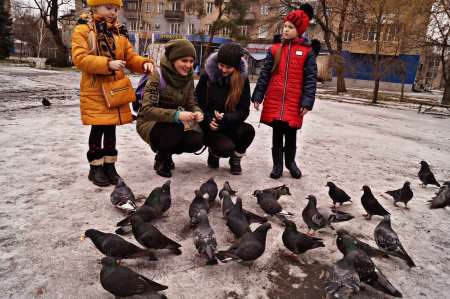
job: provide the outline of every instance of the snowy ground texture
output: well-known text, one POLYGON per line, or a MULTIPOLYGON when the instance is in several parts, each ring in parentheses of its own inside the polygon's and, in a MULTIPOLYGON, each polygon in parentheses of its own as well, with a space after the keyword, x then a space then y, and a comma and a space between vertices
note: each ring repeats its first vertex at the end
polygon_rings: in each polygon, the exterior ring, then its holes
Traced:
MULTIPOLYGON (((249 120, 256 128, 256 138, 243 161, 244 175, 234 176, 229 174, 227 161, 221 161, 221 169, 214 171, 206 168, 206 153, 200 156, 182 155, 174 158, 177 167, 172 178, 172 206, 167 217, 156 222, 157 227, 182 244, 182 256, 162 255, 158 262, 140 260, 124 262, 135 270, 170 287, 165 293, 169 298, 324 298, 323 285, 327 269, 342 256, 336 248, 334 233, 326 230, 320 234, 327 246, 304 254, 305 264, 292 261, 281 240, 282 226, 274 220, 268 236, 266 253, 250 267, 234 263, 206 267, 196 253, 187 225, 188 221, 187 209, 193 197, 193 190, 212 175, 220 185, 227 179, 243 198, 245 208, 262 213, 251 194, 253 190, 285 183, 290 187, 292 196, 281 198, 282 206, 296 214, 293 218, 302 231, 306 229, 301 218, 301 211, 306 204, 305 195, 316 194, 321 207, 331 206, 324 184, 330 179, 345 189, 355 201, 343 209, 358 216, 353 221, 335 226, 345 228, 373 245, 373 229, 381 219, 375 216, 370 222, 361 216, 364 212, 360 203, 361 185, 368 184, 382 203, 392 214, 393 226, 418 267, 410 269, 399 259, 374 260, 405 298, 450 298, 450 210, 429 210, 426 203, 436 191, 435 187, 421 188, 417 176, 420 160, 429 161, 439 181, 450 180, 450 118, 418 114, 412 109, 395 109, 318 100, 313 112, 307 115, 303 131, 299 134, 297 159, 304 173, 302 180, 293 180, 286 171, 282 179, 275 181, 268 177, 271 167, 271 129, 259 124, 259 112, 252 111, 249 120), (415 196, 410 203, 410 211, 394 207, 392 201, 382 194, 387 190, 400 188, 405 180, 410 180, 415 196)), ((100 254, 89 240, 80 241, 79 237, 88 227, 112 232, 116 222, 122 218, 121 212, 112 207, 109 197, 113 187, 97 188, 88 181, 86 155, 89 127, 81 126, 78 105, 79 73, 40 70, 2 65, 0 69, 0 130, 2 199, 0 203, 0 298, 113 298, 99 284, 100 254), (46 109, 39 103, 45 95, 54 105, 46 109)), ((134 124, 118 128, 119 171, 137 195, 146 196, 154 188, 166 180, 155 175, 153 168, 154 155, 136 133, 134 124)), ((217 208, 210 213, 210 221, 216 233, 220 249, 227 248, 233 239, 217 208)), ((368 290, 360 294, 357 298, 385 298, 378 293, 368 290)))

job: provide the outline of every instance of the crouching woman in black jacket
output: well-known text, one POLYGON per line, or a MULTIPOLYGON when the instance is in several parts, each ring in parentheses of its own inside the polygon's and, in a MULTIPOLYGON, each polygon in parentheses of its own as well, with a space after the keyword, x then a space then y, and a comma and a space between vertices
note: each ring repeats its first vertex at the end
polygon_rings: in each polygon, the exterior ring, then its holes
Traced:
POLYGON ((208 164, 210 168, 219 168, 219 158, 229 158, 230 170, 232 174, 239 175, 242 171, 240 161, 255 137, 255 129, 249 124, 244 122, 249 115, 250 99, 250 86, 248 78, 248 67, 246 62, 242 57, 245 51, 238 43, 230 43, 222 46, 217 53, 212 54, 207 60, 204 74, 200 78, 196 88, 196 95, 198 103, 204 114, 202 125, 204 133, 204 144, 209 147, 208 164))

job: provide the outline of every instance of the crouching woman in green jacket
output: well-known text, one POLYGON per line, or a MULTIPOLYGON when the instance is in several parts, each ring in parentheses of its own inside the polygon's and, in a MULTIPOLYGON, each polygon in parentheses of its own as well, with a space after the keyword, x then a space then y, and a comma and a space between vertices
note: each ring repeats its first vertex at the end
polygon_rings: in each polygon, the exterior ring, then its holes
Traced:
POLYGON ((184 152, 193 153, 203 148, 203 134, 198 124, 203 120, 203 113, 197 104, 194 94, 193 65, 196 55, 195 49, 189 41, 182 39, 170 41, 166 46, 164 54, 161 58, 159 72, 154 72, 149 78, 145 86, 142 106, 137 117, 137 130, 142 139, 148 143, 156 154, 154 168, 159 176, 171 177, 171 170, 175 168, 171 154, 180 154, 184 152))

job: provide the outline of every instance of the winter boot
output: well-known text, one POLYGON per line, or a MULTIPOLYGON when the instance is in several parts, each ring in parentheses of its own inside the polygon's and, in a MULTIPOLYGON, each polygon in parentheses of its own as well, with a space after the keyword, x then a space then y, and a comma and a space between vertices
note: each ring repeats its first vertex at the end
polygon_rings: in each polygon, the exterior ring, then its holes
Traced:
POLYGON ((108 150, 104 151, 105 156, 104 157, 104 162, 103 166, 104 172, 109 179, 109 180, 112 185, 116 185, 120 177, 116 170, 115 165, 116 160, 117 162, 117 154, 118 154, 117 150, 113 149, 114 150, 108 150))
POLYGON ((235 151, 230 157, 229 162, 230 166, 230 170, 231 174, 235 175, 239 175, 242 173, 241 162, 240 164, 242 157, 245 155, 241 153, 239 153, 235 151))
POLYGON ((292 148, 285 148, 284 155, 285 153, 285 164, 286 168, 290 171, 291 176, 296 179, 300 179, 302 175, 301 171, 296 164, 295 159, 296 152, 296 148, 292 148))
POLYGON ((98 152, 94 152, 88 151, 87 156, 90 166, 90 170, 88 175, 88 179, 94 183, 96 185, 101 187, 108 186, 110 185, 110 181, 109 179, 104 172, 103 166, 104 162, 104 158, 102 153, 98 152))
POLYGON ((277 179, 281 177, 283 172, 283 149, 281 148, 272 148, 272 152, 273 166, 272 172, 270 173, 270 177, 274 179, 277 179))
POLYGON ((219 168, 219 156, 218 156, 213 153, 212 152, 210 148, 208 152, 208 156, 207 163, 209 168, 215 169, 219 168))
POLYGON ((163 177, 171 177, 170 155, 160 152, 158 152, 155 156, 155 160, 154 169, 156 170, 157 174, 163 177))

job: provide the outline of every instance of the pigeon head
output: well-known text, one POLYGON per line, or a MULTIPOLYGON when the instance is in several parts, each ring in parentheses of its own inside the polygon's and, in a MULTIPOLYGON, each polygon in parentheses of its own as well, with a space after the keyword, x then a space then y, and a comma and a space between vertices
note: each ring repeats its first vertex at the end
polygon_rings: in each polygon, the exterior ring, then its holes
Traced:
POLYGON ((265 241, 267 234, 268 230, 272 229, 271 228, 271 224, 268 222, 266 222, 258 227, 254 232, 260 241, 265 241))
POLYGON ((222 190, 221 192, 221 196, 220 196, 222 200, 223 198, 224 197, 230 198, 228 197, 230 197, 230 193, 226 190, 222 190))
POLYGON ((239 196, 238 198, 237 196, 235 206, 238 207, 242 212, 242 200, 239 196))
POLYGON ((429 167, 429 166, 427 162, 422 160, 420 163, 422 167, 430 168, 429 167))
POLYGON ((313 205, 311 206, 316 207, 317 203, 317 200, 315 196, 313 195, 309 195, 305 198, 308 199, 308 204, 313 205))
POLYGON ((383 218, 382 222, 383 222, 389 225, 390 226, 391 224, 390 215, 384 215, 383 218))
POLYGON ((289 187, 287 187, 284 183, 280 188, 281 193, 284 195, 289 195, 289 196, 291 195, 289 187))
POLYGON ((255 197, 259 197, 257 196, 263 194, 263 191, 261 190, 255 190, 253 193, 254 198, 255 197))
POLYGON ((83 236, 92 239, 90 240, 94 239, 99 236, 105 234, 95 229, 89 229, 87 230, 86 230, 83 236))
POLYGON ((210 177, 207 182, 212 182, 210 183, 214 182, 215 184, 214 178, 212 177, 210 177))
POLYGON ((124 180, 120 177, 119 176, 116 187, 122 186, 126 185, 125 184, 124 180))
POLYGON ((331 189, 337 188, 336 187, 336 185, 332 182, 327 182, 326 186, 330 188, 331 189))
POLYGON ((233 190, 230 185, 228 181, 225 181, 224 184, 224 188, 223 186, 224 191, 228 191, 230 195, 234 195, 236 194, 236 190, 233 190))
POLYGON ((117 266, 118 264, 116 260, 114 258, 110 257, 105 257, 101 259, 101 264, 105 265, 106 266, 117 266))
POLYGON ((370 187, 366 185, 365 184, 362 188, 362 190, 363 190, 365 194, 370 194, 372 193, 370 187))
POLYGON ((410 186, 410 182, 408 181, 407 180, 404 184, 404 186, 410 186))
POLYGON ((195 199, 203 199, 203 195, 199 190, 195 190, 194 193, 195 195, 195 199))
POLYGON ((162 191, 165 192, 169 192, 170 194, 170 186, 171 182, 172 181, 168 180, 162 185, 162 191))
POLYGON ((297 230, 296 225, 294 222, 289 220, 285 218, 283 221, 284 224, 286 228, 294 230, 297 230))

